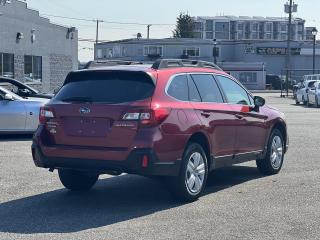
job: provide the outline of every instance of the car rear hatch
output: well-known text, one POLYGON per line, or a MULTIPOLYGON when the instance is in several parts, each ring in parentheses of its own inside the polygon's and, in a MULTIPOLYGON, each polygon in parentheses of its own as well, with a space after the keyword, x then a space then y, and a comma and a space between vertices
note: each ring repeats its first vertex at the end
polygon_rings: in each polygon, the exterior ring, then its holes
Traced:
POLYGON ((42 114, 49 116, 45 122, 52 144, 69 146, 103 148, 127 148, 131 146, 132 142, 136 135, 139 125, 139 121, 124 120, 124 116, 129 112, 135 112, 135 109, 146 109, 150 108, 151 100, 155 87, 155 83, 152 77, 148 74, 144 72, 130 71, 98 71, 87 71, 70 73, 67 78, 64 85, 51 103, 44 109, 49 112, 42 114))

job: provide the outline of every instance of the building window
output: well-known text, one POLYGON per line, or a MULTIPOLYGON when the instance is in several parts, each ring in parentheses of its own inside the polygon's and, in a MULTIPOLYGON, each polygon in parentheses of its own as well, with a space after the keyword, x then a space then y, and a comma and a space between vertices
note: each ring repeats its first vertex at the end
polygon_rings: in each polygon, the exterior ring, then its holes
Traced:
POLYGON ((201 22, 195 22, 194 27, 195 31, 202 31, 203 29, 203 23, 201 22))
POLYGON ((258 37, 257 33, 252 33, 251 38, 254 39, 258 39, 258 37))
POLYGON ((202 39, 202 32, 194 32, 193 35, 194 38, 202 39))
POLYGON ((157 56, 163 56, 163 47, 161 46, 144 46, 144 56, 150 56, 148 55, 157 56))
POLYGON ((30 81, 41 82, 42 80, 42 57, 40 56, 35 56, 25 55, 24 58, 24 77, 25 81, 30 81))
POLYGON ((206 39, 213 39, 213 32, 206 32, 206 39))
POLYGON ((126 57, 128 53, 127 52, 127 47, 122 47, 122 56, 125 57, 126 57))
POLYGON ((287 38, 288 38, 286 33, 282 33, 281 36, 281 40, 287 40, 287 38))
POLYGON ((97 59, 99 59, 103 58, 103 50, 101 49, 97 49, 97 59))
POLYGON ((113 58, 114 52, 113 53, 113 48, 109 48, 108 50, 107 48, 107 55, 106 53, 107 56, 105 57, 109 58, 113 58))
POLYGON ((240 72, 239 75, 239 81, 244 84, 256 84, 257 82, 257 72, 240 72))
POLYGON ((183 55, 186 55, 192 57, 200 57, 200 48, 196 47, 188 47, 190 48, 185 48, 183 51, 183 55))
POLYGON ((215 25, 215 38, 220 39, 229 39, 230 37, 230 23, 228 22, 216 22, 215 25))
POLYGON ((252 26, 252 31, 258 31, 258 23, 253 23, 252 26))
POLYGON ((287 24, 286 23, 282 23, 281 26, 281 28, 280 28, 282 32, 287 32, 287 24))
POLYGON ((0 53, 0 76, 8 77, 13 78, 14 78, 14 55, 12 54, 4 53, 0 53))
POLYGON ((244 29, 244 24, 242 23, 238 23, 238 29, 239 31, 243 31, 244 29))
POLYGON ((273 23, 269 22, 267 23, 266 24, 266 32, 271 32, 272 30, 272 24, 273 23))
POLYGON ((213 31, 213 21, 211 20, 207 20, 205 26, 206 26, 205 29, 207 31, 213 31))
POLYGON ((272 39, 272 34, 271 33, 267 33, 266 35, 265 33, 265 39, 269 40, 272 39))

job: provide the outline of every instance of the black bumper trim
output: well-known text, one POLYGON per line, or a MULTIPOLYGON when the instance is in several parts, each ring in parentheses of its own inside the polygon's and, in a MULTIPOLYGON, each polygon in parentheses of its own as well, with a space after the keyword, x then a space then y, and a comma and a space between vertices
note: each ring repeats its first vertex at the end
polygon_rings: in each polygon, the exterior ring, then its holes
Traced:
POLYGON ((122 161, 107 160, 85 159, 81 159, 53 157, 49 157, 45 156, 39 147, 34 144, 33 143, 32 148, 33 158, 34 162, 37 167, 53 169, 57 169, 62 168, 84 170, 97 171, 102 174, 110 171, 114 171, 132 174, 146 175, 167 176, 178 176, 180 169, 181 160, 177 160, 173 162, 164 162, 158 161, 155 153, 150 149, 138 149, 132 151, 127 159, 122 161), (149 157, 149 162, 147 167, 142 167, 142 159, 145 154, 149 157))

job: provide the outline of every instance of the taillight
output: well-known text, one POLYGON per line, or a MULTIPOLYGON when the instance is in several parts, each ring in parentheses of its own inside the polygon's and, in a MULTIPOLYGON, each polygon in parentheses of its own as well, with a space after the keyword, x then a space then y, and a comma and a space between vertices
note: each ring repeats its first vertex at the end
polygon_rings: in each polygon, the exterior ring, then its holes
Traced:
POLYGON ((170 113, 170 109, 164 108, 156 108, 154 109, 146 109, 132 110, 123 114, 122 120, 128 120, 128 121, 132 120, 139 121, 142 126, 152 126, 157 125, 161 123, 167 118, 170 113))
POLYGON ((54 116, 53 112, 50 108, 46 107, 41 107, 40 110, 39 118, 39 122, 43 124, 46 123, 47 119, 54 118, 54 116))

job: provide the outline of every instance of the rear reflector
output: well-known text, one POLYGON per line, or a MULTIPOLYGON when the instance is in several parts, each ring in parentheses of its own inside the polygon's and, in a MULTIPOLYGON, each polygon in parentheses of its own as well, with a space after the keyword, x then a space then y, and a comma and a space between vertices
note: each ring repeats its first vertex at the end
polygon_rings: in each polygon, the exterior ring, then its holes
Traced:
POLYGON ((142 161, 142 166, 143 168, 147 168, 148 166, 149 159, 147 155, 144 155, 142 161))

